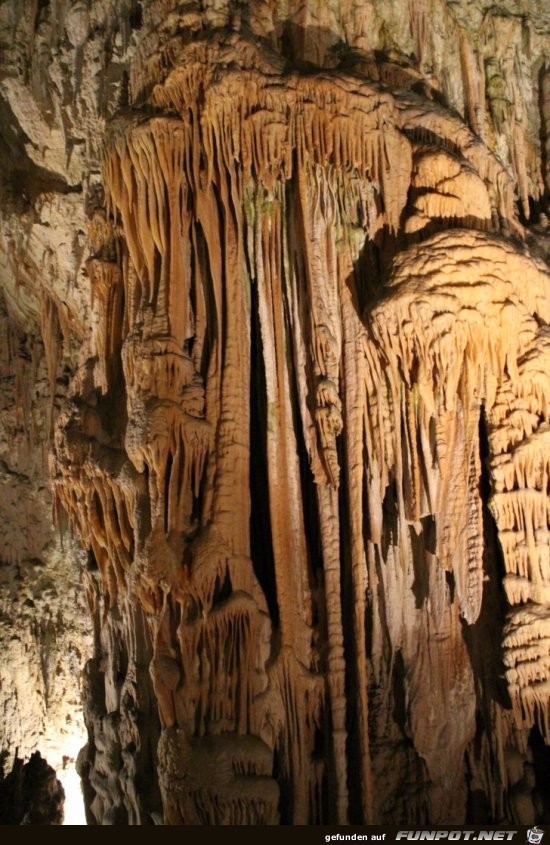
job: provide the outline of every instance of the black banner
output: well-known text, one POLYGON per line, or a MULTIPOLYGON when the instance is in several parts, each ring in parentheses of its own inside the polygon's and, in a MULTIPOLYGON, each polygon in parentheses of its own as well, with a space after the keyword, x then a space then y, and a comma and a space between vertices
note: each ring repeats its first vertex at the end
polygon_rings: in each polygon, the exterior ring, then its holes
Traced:
POLYGON ((239 843, 283 843, 289 845, 300 843, 307 845, 340 845, 344 843, 398 843, 402 845, 413 842, 436 842, 444 845, 448 842, 499 842, 514 845, 550 845, 550 829, 543 826, 497 825, 478 826, 466 824, 462 826, 436 826, 432 825, 403 827, 379 825, 359 826, 290 826, 268 827, 233 827, 211 826, 202 828, 190 827, 190 833, 194 829, 199 837, 206 837, 213 843, 218 840, 239 843))

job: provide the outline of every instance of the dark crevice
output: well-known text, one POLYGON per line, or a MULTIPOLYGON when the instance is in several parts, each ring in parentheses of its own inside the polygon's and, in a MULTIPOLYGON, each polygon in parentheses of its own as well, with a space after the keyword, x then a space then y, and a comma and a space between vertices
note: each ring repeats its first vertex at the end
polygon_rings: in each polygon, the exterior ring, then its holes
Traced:
POLYGON ((550 823, 550 790, 547 788, 550 783, 550 747, 546 745, 542 736, 538 728, 534 726, 530 733, 529 744, 532 753, 533 761, 533 769, 535 785, 534 791, 535 807, 537 815, 536 820, 537 824, 546 824, 550 823))
POLYGON ((357 703, 359 695, 358 658, 359 649, 355 639, 355 611, 345 614, 345 608, 353 608, 357 600, 353 575, 353 563, 349 528, 352 518, 347 493, 349 489, 349 468, 344 447, 344 438, 338 437, 339 463, 342 470, 342 475, 339 492, 340 538, 341 560, 341 606, 344 612, 342 620, 344 643, 345 667, 346 731, 347 732, 346 753, 348 768, 349 819, 351 824, 360 824, 363 820, 361 797, 362 791, 361 778, 354 776, 354 772, 362 772, 362 767, 357 703))
MULTIPOLYGON (((312 591, 315 616, 314 622, 323 615, 321 594, 323 589, 323 563, 318 505, 317 488, 313 474, 310 457, 305 439, 299 388, 300 379, 304 377, 297 372, 296 357, 288 350, 288 362, 290 373, 290 397, 299 467, 303 509, 304 531, 308 551, 310 587, 312 591)), ((303 228, 304 224, 299 211, 296 185, 288 183, 286 189, 286 206, 289 210, 288 235, 289 249, 293 262, 293 278, 286 281, 288 285, 295 284, 297 291, 302 336, 306 339, 310 335, 309 311, 306 305, 307 297, 307 283, 302 252, 300 246, 305 236, 303 228)), ((311 406, 313 391, 309 382, 307 401, 313 419, 315 409, 311 406)), ((293 335, 289 324, 289 338, 293 335)))
POLYGON ((464 636, 476 682, 478 717, 478 725, 483 725, 485 731, 490 732, 492 728, 493 718, 491 710, 491 701, 495 701, 506 709, 510 707, 509 695, 504 676, 504 666, 502 652, 503 630, 507 605, 502 582, 506 571, 498 537, 497 527, 488 506, 491 493, 491 484, 488 464, 489 452, 487 425, 482 408, 479 429, 479 437, 481 464, 480 493, 483 505, 484 547, 484 570, 485 578, 482 604, 479 617, 473 625, 463 625, 464 636))
POLYGON ((273 626, 278 627, 279 616, 270 514, 267 447, 267 391, 260 323, 257 284, 252 284, 250 288, 251 292, 251 360, 250 383, 250 491, 251 505, 250 528, 252 561, 255 573, 265 594, 273 626))
POLYGON ((166 468, 165 467, 164 488, 164 531, 168 536, 169 528, 169 515, 172 503, 170 500, 170 485, 173 468, 173 459, 172 454, 168 452, 166 468))

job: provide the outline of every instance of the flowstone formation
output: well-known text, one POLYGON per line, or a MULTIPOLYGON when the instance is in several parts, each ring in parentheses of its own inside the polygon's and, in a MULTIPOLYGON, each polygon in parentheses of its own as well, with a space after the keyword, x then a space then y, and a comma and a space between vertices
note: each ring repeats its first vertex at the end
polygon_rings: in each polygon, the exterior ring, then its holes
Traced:
POLYGON ((84 703, 89 739, 79 761, 90 824, 305 824, 545 821, 550 809, 542 787, 550 769, 550 508, 550 281, 544 211, 549 188, 550 74, 545 65, 550 20, 511 5, 498 11, 445 2, 287 4, 164 3, 127 4, 119 17, 104 4, 73 3, 65 28, 80 74, 101 6, 105 32, 121 31, 118 100, 108 106, 101 166, 86 185, 87 253, 80 252, 88 300, 73 290, 63 300, 53 280, 41 307, 45 357, 53 384, 63 354, 73 363, 72 379, 54 425, 50 470, 58 519, 64 512, 88 553, 86 591, 94 625, 95 653, 84 671, 84 703), (75 335, 82 342, 78 357, 66 351, 75 335))

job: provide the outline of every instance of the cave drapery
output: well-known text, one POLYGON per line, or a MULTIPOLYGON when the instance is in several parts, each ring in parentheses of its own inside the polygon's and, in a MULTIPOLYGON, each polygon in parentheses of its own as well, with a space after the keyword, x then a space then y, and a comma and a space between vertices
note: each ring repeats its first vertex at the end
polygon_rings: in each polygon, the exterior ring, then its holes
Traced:
MULTIPOLYGON (((521 120, 521 85, 510 103, 500 60, 484 56, 453 5, 417 0, 402 5, 414 51, 369 43, 370 3, 303 4, 302 11, 261 2, 184 4, 151 1, 135 4, 125 97, 110 112, 88 217, 84 281, 89 293, 89 311, 74 309, 45 285, 40 304, 45 363, 53 396, 70 337, 80 339, 64 395, 51 406, 50 472, 56 521, 66 519, 89 555, 84 577, 95 651, 84 667, 83 705, 89 740, 79 760, 89 824, 299 824, 396 822, 542 821, 549 809, 540 790, 550 744, 550 287, 541 212, 548 189, 549 71, 536 62, 540 95, 538 139, 521 120), (463 113, 450 103, 452 84, 436 75, 427 27, 438 6, 458 49, 463 113)), ((74 3, 64 29, 79 57, 90 31, 88 3, 74 3)))

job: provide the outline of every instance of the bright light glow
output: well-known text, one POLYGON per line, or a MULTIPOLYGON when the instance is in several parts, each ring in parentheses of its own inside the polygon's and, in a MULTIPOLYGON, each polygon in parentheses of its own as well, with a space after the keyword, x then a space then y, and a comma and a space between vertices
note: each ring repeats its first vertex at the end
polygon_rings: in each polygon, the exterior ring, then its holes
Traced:
POLYGON ((85 810, 80 778, 76 771, 74 762, 67 762, 66 768, 59 770, 56 774, 62 785, 65 792, 64 817, 63 825, 86 825, 85 810))

